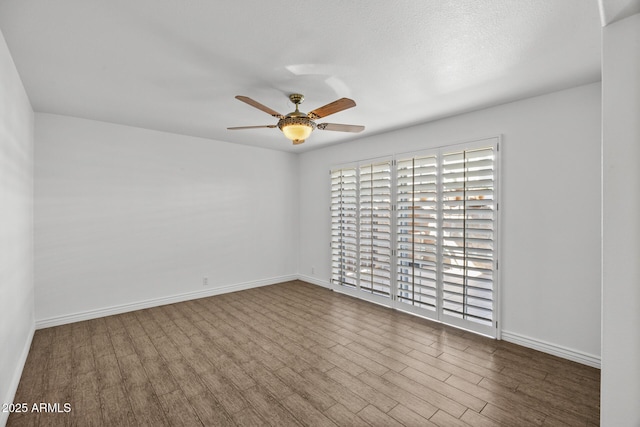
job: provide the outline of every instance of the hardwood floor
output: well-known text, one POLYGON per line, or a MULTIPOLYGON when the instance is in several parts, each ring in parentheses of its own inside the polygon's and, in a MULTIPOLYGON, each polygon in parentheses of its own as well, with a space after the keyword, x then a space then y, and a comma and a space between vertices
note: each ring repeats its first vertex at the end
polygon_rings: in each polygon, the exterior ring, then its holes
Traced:
POLYGON ((14 403, 27 403, 30 412, 10 414, 8 425, 90 425, 283 426, 460 426, 599 425, 599 370, 505 342, 488 339, 369 303, 301 282, 295 281, 40 330, 36 331, 14 403), (39 402, 60 404, 56 412, 31 412, 32 405, 39 402), (71 412, 64 413, 63 404, 71 404, 71 412))

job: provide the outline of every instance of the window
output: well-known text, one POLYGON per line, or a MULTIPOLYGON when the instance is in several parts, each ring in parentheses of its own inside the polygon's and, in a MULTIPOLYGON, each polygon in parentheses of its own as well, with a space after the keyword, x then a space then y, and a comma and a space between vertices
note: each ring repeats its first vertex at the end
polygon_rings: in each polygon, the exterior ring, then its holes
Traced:
POLYGON ((416 314, 492 336, 496 336, 497 252, 498 137, 461 145, 441 148, 346 166, 331 171, 332 265, 332 283, 336 289, 416 314))

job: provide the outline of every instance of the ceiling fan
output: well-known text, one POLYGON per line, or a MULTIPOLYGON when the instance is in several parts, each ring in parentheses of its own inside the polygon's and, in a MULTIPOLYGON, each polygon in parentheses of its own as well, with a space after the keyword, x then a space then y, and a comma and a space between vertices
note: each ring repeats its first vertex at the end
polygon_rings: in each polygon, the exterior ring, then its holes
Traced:
POLYGON ((231 127, 226 129, 233 130, 263 128, 279 128, 284 134, 295 145, 303 143, 310 135, 314 129, 357 133, 364 130, 364 126, 328 123, 324 123, 316 124, 314 120, 354 107, 357 104, 352 100, 348 98, 342 98, 325 105, 305 114, 299 111, 299 104, 305 100, 303 94, 290 94, 289 98, 295 105, 295 110, 287 115, 283 115, 264 105, 246 96, 236 96, 235 98, 269 114, 274 117, 279 119, 278 123, 274 125, 231 127))

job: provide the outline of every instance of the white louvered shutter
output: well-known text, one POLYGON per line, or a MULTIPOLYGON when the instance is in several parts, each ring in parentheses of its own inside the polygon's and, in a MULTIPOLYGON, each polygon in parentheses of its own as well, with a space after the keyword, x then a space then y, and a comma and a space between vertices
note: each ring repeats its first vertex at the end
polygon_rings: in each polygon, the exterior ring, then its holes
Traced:
POLYGON ((491 326, 494 320, 494 284, 496 207, 495 202, 495 151, 493 147, 458 151, 445 153, 442 158, 442 292, 443 314, 481 324, 491 326))
POLYGON ((332 283, 352 295, 491 336, 497 336, 497 315, 498 151, 498 137, 454 146, 437 148, 400 156, 397 161, 379 159, 331 171, 332 283))
POLYGON ((331 279, 333 284, 345 286, 355 287, 357 283, 357 259, 358 253, 357 230, 357 168, 352 168, 333 170, 331 174, 331 240, 332 260, 331 279))
POLYGON ((391 293, 391 160, 360 166, 359 187, 359 244, 360 288, 362 291, 389 297, 391 293))
POLYGON ((438 228, 437 171, 437 155, 397 160, 397 211, 396 220, 397 256, 396 260, 397 282, 397 300, 402 303, 435 311, 437 307, 437 248, 438 228))

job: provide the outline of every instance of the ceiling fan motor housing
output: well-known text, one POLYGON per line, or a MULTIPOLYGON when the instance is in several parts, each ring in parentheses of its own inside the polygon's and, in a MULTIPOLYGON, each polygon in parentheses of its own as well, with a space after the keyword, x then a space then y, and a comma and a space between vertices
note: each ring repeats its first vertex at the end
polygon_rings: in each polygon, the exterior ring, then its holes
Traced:
POLYGON ((308 126, 315 130, 317 126, 315 122, 305 116, 290 116, 288 115, 284 118, 279 120, 277 126, 282 131, 284 127, 292 125, 299 125, 308 126))

